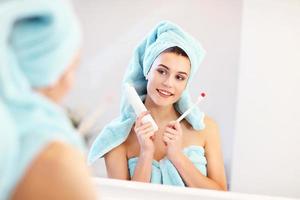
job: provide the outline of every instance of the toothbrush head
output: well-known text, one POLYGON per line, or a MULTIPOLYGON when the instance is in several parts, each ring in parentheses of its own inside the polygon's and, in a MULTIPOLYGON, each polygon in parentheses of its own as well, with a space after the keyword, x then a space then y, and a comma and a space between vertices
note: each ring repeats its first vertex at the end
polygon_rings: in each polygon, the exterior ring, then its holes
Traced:
POLYGON ((203 92, 202 91, 198 97, 197 102, 196 104, 200 103, 204 98, 204 97, 207 95, 203 92))

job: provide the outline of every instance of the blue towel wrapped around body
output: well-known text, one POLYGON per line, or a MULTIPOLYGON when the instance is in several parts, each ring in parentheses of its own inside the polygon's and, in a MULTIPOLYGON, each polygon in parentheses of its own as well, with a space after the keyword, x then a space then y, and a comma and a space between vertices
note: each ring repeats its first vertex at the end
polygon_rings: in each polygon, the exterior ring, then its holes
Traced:
POLYGON ((62 109, 49 99, 35 91, 36 88, 40 88, 52 86, 59 80, 61 76, 74 61, 81 47, 81 34, 79 25, 72 8, 68 1, 52 0, 9 0, 11 1, 0 1, 0 104, 0 150, 0 199, 8 199, 17 183, 21 180, 35 157, 53 141, 61 141, 72 145, 80 150, 85 150, 84 144, 79 135, 73 128, 66 114, 62 109))
MULTIPOLYGON (((152 164, 151 181, 149 182, 154 183, 167 185, 182 186, 186 186, 180 175, 175 167, 172 163, 171 161, 166 158, 163 158, 163 159, 159 161, 153 160, 152 164)), ((207 171, 206 167, 207 161, 205 155, 205 151, 203 147, 199 146, 192 145, 183 149, 183 152, 186 157, 191 160, 191 161, 200 172, 205 176, 207 176, 207 171)), ((134 175, 134 171, 138 161, 138 157, 133 157, 128 160, 128 166, 130 174, 131 179, 134 175)))

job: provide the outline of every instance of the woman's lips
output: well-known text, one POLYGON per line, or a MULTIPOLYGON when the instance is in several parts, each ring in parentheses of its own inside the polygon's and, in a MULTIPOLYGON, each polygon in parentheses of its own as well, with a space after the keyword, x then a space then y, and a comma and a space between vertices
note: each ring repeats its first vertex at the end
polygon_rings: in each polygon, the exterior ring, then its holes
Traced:
POLYGON ((166 98, 173 96, 174 94, 166 90, 161 89, 157 89, 158 94, 163 97, 166 98))

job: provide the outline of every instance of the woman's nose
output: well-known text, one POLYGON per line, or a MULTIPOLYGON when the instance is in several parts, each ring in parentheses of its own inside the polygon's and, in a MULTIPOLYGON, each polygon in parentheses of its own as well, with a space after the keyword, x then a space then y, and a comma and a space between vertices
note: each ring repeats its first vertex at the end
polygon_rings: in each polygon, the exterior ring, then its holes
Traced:
POLYGON ((171 76, 168 76, 168 78, 167 76, 163 82, 163 85, 169 88, 171 88, 173 85, 173 81, 171 76))

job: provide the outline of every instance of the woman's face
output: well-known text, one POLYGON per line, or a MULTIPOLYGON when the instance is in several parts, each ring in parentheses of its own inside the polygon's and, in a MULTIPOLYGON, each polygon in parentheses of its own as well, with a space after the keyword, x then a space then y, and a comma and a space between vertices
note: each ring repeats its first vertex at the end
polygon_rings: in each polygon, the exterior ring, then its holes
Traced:
POLYGON ((164 106, 171 105, 179 100, 180 97, 186 86, 190 72, 190 62, 188 58, 174 53, 168 52, 167 53, 163 53, 158 56, 154 62, 147 76, 148 80, 147 89, 147 93, 151 99, 154 103, 160 106, 164 106))

